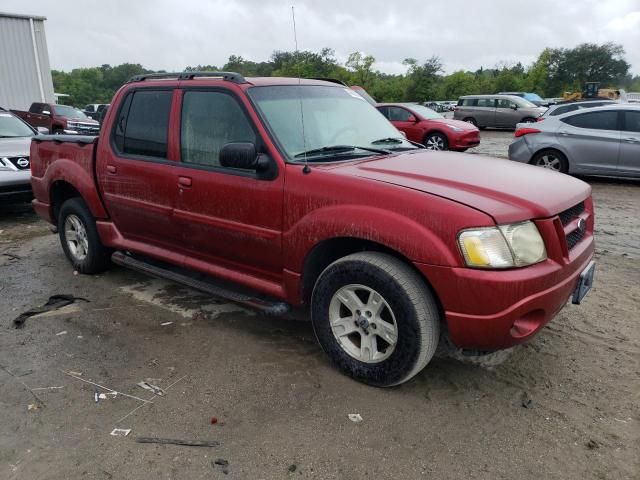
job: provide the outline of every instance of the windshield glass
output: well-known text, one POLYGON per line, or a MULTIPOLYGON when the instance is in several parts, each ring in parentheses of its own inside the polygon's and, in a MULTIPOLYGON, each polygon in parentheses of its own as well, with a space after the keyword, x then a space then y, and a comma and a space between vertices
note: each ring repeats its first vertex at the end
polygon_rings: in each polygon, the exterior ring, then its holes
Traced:
MULTIPOLYGON (((302 152, 337 145, 347 145, 380 148, 380 139, 396 139, 394 143, 383 145, 385 149, 404 148, 414 148, 386 118, 358 94, 350 89, 341 87, 304 85, 300 86, 290 85, 286 86, 276 86, 254 87, 248 90, 249 95, 287 157, 291 160, 302 152), (304 141, 302 119, 304 117, 304 141)), ((363 155, 370 156, 370 152, 361 151, 363 155)))
POLYGON ((9 113, 0 112, 0 138, 27 137, 34 136, 33 130, 24 123, 9 113))
POLYGON ((410 107, 414 112, 418 114, 425 119, 435 119, 444 118, 443 116, 431 109, 427 107, 419 105, 411 105, 410 107))
POLYGON ((518 100, 516 103, 521 107, 528 107, 526 108, 535 107, 533 108, 537 107, 535 104, 524 98, 518 98, 518 100))
POLYGON ((528 93, 523 97, 527 100, 532 101, 543 101, 543 99, 538 95, 534 93, 528 93))
POLYGON ((65 118, 82 119, 87 119, 88 117, 81 111, 75 108, 70 106, 57 105, 53 108, 55 108, 55 114, 65 118))

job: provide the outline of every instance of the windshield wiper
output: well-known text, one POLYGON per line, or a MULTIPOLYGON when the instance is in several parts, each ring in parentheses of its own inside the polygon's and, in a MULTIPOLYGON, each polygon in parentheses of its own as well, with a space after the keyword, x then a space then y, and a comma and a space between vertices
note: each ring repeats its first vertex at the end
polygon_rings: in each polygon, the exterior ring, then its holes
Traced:
POLYGON ((393 143, 398 144, 403 143, 403 139, 398 137, 386 137, 388 138, 383 138, 370 142, 374 145, 388 143, 393 143))
POLYGON ((375 153, 380 154, 387 154, 391 153, 389 150, 365 147, 361 146, 351 145, 335 145, 331 146, 326 146, 319 148, 309 150, 295 155, 294 158, 300 158, 308 156, 313 156, 325 154, 347 153, 358 149, 375 153))

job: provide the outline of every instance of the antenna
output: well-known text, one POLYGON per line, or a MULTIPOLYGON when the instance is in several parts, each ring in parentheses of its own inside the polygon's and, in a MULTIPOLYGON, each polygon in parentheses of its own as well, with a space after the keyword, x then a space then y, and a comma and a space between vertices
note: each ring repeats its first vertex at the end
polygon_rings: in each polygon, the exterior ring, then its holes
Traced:
MULTIPOLYGON (((303 145, 304 159, 305 166, 303 168, 303 173, 307 174, 311 172, 311 170, 308 164, 306 152, 307 151, 306 144, 306 140, 304 120, 304 116, 301 86, 300 67, 297 63, 299 103, 300 107, 301 119, 303 145)), ((294 38, 296 61, 299 62, 299 54, 297 38, 297 34, 295 16, 295 8, 292 4, 291 11, 292 9, 292 17, 294 38)))

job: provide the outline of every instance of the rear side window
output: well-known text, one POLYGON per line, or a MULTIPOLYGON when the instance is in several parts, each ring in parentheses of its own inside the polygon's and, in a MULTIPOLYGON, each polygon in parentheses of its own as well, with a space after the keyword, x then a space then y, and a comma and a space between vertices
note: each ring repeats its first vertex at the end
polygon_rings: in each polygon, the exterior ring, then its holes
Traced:
POLYGON ((382 115, 386 117, 388 120, 389 116, 389 107, 378 107, 378 109, 382 115))
POLYGON ((549 114, 552 116, 556 116, 573 111, 577 110, 578 106, 574 104, 570 105, 559 107, 554 110, 549 114))
POLYGON ((617 120, 618 116, 617 111, 603 111, 599 112, 593 112, 573 115, 569 117, 560 120, 575 127, 588 129, 607 130, 617 130, 617 120))
POLYGON ((41 103, 35 103, 33 104, 32 104, 29 110, 29 113, 33 113, 40 114, 43 110, 42 106, 44 105, 41 103))
POLYGON ((624 111, 624 126, 625 124, 624 130, 630 132, 640 132, 640 112, 632 111, 624 111))
POLYGON ((114 139, 117 147, 122 153, 163 158, 167 157, 168 126, 172 95, 172 91, 157 91, 141 90, 129 95, 123 104, 115 128, 114 139))
POLYGON ((479 107, 491 108, 495 107, 495 100, 491 98, 481 98, 477 100, 477 104, 475 104, 479 107))
POLYGON ((459 106, 468 106, 466 107, 472 106, 476 106, 478 99, 468 98, 466 99, 459 100, 459 106))
POLYGON ((221 92, 189 91, 184 94, 183 99, 181 127, 181 151, 183 163, 220 167, 219 157, 220 151, 225 144, 235 142, 245 142, 256 143, 256 135, 249 120, 236 100, 231 95, 221 92))

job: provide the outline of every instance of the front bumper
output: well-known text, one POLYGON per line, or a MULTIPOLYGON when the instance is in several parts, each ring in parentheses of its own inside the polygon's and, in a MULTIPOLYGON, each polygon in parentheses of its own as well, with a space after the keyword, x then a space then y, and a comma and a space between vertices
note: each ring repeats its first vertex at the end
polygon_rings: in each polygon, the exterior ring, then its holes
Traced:
POLYGON ((14 202, 27 201, 33 198, 32 188, 30 181, 30 170, 22 170, 20 171, 4 171, 0 172, 0 200, 14 202))
POLYGON ((479 132, 470 132, 453 137, 450 141, 449 148, 453 150, 471 148, 480 145, 480 137, 479 132))
POLYGON ((552 254, 546 261, 525 268, 500 271, 436 266, 416 264, 432 285, 441 301, 451 341, 460 348, 484 351, 492 351, 510 347, 530 339, 557 315, 574 293, 581 273, 588 265, 594 254, 593 234, 589 232, 569 253, 570 258, 555 258, 552 254))

